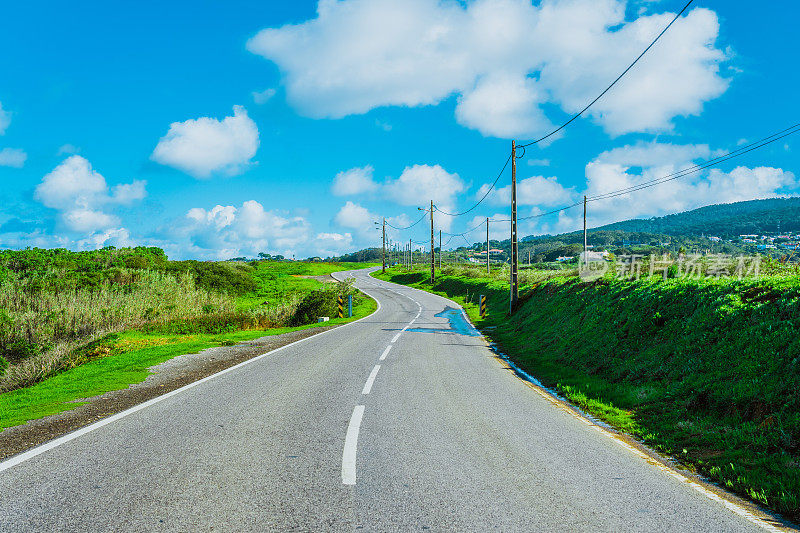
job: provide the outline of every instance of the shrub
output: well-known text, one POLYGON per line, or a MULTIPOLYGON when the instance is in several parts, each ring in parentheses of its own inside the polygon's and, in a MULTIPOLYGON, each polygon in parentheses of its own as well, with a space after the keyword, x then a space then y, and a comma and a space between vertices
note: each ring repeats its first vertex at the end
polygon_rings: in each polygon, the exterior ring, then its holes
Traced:
POLYGON ((321 316, 325 316, 332 317, 336 315, 337 309, 335 293, 321 289, 313 291, 305 296, 299 304, 291 321, 291 325, 296 326, 315 322, 321 316))

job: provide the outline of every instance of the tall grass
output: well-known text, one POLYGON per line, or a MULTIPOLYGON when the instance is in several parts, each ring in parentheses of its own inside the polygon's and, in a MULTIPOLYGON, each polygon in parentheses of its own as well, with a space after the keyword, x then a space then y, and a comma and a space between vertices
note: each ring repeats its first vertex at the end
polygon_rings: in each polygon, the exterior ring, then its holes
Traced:
POLYGON ((107 333, 154 324, 166 324, 172 321, 198 317, 224 316, 235 312, 234 297, 197 288, 191 274, 173 275, 156 271, 139 270, 123 272, 115 281, 107 281, 94 288, 73 288, 61 290, 41 290, 34 279, 9 277, 0 286, 0 349, 9 366, 0 380, 0 392, 34 383, 60 370, 75 365, 78 359, 73 355, 76 347, 107 333))

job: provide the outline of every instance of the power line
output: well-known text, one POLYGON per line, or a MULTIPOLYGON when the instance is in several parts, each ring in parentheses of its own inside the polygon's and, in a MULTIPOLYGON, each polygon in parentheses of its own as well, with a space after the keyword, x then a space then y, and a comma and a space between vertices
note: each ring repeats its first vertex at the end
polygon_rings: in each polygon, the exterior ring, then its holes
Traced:
POLYGON ((420 222, 426 217, 426 214, 423 214, 422 217, 415 222, 408 226, 402 227, 398 227, 394 226, 388 222, 386 222, 386 225, 396 230, 400 231, 409 229, 415 226, 420 222))
POLYGON ((443 233, 450 236, 461 236, 466 235, 474 231, 482 226, 485 222, 484 220, 477 225, 472 228, 461 233, 455 234, 444 232, 443 233))
POLYGON ((687 9, 692 4, 694 0, 690 0, 683 8, 650 44, 614 81, 593 100, 580 111, 560 126, 544 136, 526 144, 520 145, 523 149, 528 146, 538 143, 554 135, 565 128, 582 115, 599 100, 627 74, 638 62, 660 39, 687 9))
POLYGON ((468 209, 464 211, 457 213, 452 213, 446 212, 438 208, 438 206, 434 205, 435 210, 445 215, 453 217, 461 216, 470 212, 479 206, 486 198, 493 189, 505 171, 511 159, 511 155, 509 155, 504 164, 500 172, 497 176, 492 184, 483 196, 478 202, 468 209))

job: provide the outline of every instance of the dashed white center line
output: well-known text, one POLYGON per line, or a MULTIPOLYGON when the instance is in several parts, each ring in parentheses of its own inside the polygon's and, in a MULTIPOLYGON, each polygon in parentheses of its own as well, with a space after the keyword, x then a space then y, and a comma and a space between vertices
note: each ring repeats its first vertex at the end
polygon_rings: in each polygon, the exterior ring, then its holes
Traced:
POLYGON ((360 427, 364 412, 365 406, 361 405, 354 406, 354 409, 348 427, 346 435, 342 459, 342 483, 348 485, 355 485, 356 481, 356 468, 357 444, 360 427))
POLYGON ((362 391, 363 395, 369 394, 373 385, 378 372, 380 369, 380 365, 375 365, 368 378, 366 382, 362 391))
POLYGON ((402 332, 403 331, 399 332, 398 332, 391 341, 392 344, 394 344, 399 338, 402 332))
POLYGON ((379 359, 381 361, 385 360, 385 359, 387 356, 392 347, 392 345, 389 345, 382 354, 379 359))

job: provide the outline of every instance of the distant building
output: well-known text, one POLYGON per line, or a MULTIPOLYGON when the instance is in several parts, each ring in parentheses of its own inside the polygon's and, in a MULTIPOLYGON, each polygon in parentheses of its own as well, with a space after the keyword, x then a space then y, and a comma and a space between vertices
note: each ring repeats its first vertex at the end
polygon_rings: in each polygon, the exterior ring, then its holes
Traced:
POLYGON ((709 239, 710 240, 713 242, 721 242, 722 239, 718 237, 714 236, 710 236, 709 239))
POLYGON ((747 243, 755 243, 757 242, 753 239, 749 238, 744 238, 743 237, 742 242, 747 243))

